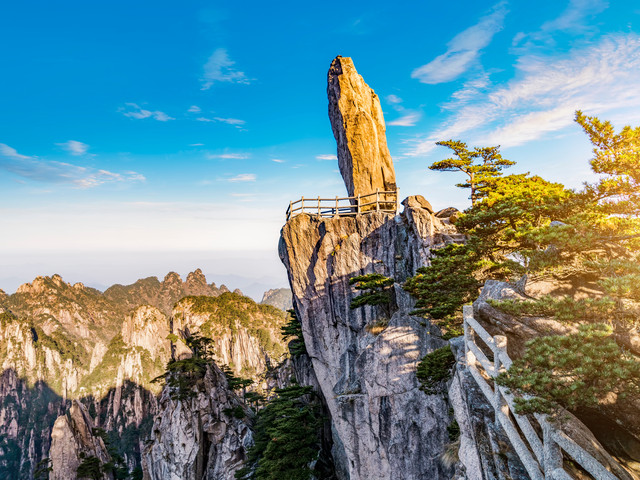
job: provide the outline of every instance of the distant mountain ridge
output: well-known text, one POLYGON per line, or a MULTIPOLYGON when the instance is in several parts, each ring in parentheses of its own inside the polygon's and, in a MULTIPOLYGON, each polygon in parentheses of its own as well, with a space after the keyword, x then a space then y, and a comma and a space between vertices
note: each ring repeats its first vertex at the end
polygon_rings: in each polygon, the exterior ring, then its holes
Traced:
POLYGON ((290 289, 286 288, 281 288, 277 289, 273 289, 267 290, 264 294, 262 299, 260 303, 263 304, 270 305, 285 311, 293 308, 293 302, 292 293, 290 289))
MULTIPOLYGON (((53 424, 60 416, 68 413, 73 401, 80 401, 95 428, 104 429, 112 444, 122 453, 129 471, 140 467, 140 443, 148 434, 158 407, 157 395, 161 388, 150 381, 164 372, 166 364, 174 352, 184 353, 185 346, 179 341, 180 329, 198 331, 215 338, 215 355, 221 365, 229 364, 234 372, 257 379, 286 351, 279 331, 287 318, 284 312, 271 306, 258 304, 237 290, 231 293, 225 285, 208 284, 201 269, 188 274, 184 282, 176 272, 168 273, 161 282, 157 277, 144 278, 130 285, 114 285, 103 292, 80 283, 68 284, 58 275, 37 277, 30 283, 22 284, 12 296, 0 290, 0 420, 0 478, 32 479, 37 463, 65 449, 51 449, 53 424)), ((59 457, 50 458, 57 470, 67 460, 59 457)))

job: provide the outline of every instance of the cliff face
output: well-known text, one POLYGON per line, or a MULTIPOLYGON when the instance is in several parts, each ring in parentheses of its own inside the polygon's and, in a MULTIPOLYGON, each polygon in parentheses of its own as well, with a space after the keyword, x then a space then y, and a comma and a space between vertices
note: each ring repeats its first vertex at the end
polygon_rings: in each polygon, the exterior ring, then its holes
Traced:
POLYGON ((337 146, 339 168, 346 185, 349 196, 373 193, 378 188, 382 191, 392 191, 396 189, 395 173, 392 160, 386 143, 385 124, 379 98, 358 73, 351 58, 338 56, 333 61, 329 69, 327 92, 329 100, 329 116, 337 146))
POLYGON ((428 396, 420 391, 415 372, 418 361, 427 353, 443 345, 422 318, 410 316, 413 303, 401 287, 405 279, 427 260, 430 249, 452 241, 452 230, 425 208, 409 207, 398 217, 373 213, 353 218, 317 219, 304 214, 294 218, 281 229, 280 256, 287 269, 307 348, 317 380, 331 415, 334 431, 334 442, 344 448, 344 463, 350 479, 450 479, 451 472, 438 459, 448 442, 446 428, 452 420, 449 415, 447 402, 440 396, 428 396), (372 307, 350 310, 350 303, 356 294, 348 282, 351 277, 368 273, 379 273, 395 279, 395 308, 386 328, 376 335, 370 328, 381 323, 382 312, 372 307))
POLYGON ((217 366, 213 365, 207 371, 202 385, 194 387, 195 398, 176 400, 171 398, 169 388, 165 388, 161 396, 159 411, 154 420, 152 431, 143 455, 143 466, 151 480, 232 480, 236 471, 245 459, 246 449, 253 443, 246 409, 236 395, 228 388, 225 376, 217 366), (229 411, 238 407, 246 417, 240 419, 229 411))
POLYGON ((169 273, 162 283, 155 278, 145 279, 128 286, 115 286, 104 294, 81 284, 69 285, 58 276, 36 278, 32 283, 23 285, 16 294, 0 296, 0 440, 0 478, 32 479, 40 461, 49 457, 54 423, 59 416, 65 417, 75 399, 84 407, 94 427, 105 429, 112 445, 124 458, 124 462, 130 471, 140 466, 141 443, 150 433, 154 415, 158 412, 160 387, 150 381, 162 374, 174 348, 180 348, 180 340, 173 348, 169 339, 173 315, 186 314, 175 322, 176 327, 208 330, 203 334, 216 336, 221 362, 234 365, 237 373, 249 374, 257 379, 285 350, 278 331, 285 318, 285 313, 267 305, 258 305, 246 298, 208 284, 198 269, 183 282, 177 274, 169 273), (183 294, 212 294, 204 299, 217 300, 216 309, 195 314, 187 306, 188 302, 174 312, 172 306, 183 294), (139 305, 144 300, 156 305, 139 305), (161 311, 170 304, 168 315, 161 311))
MULTIPOLYGON (((77 468, 85 461, 89 461, 93 456, 95 463, 99 466, 112 461, 102 438, 94 435, 92 431, 94 427, 92 420, 80 402, 74 401, 67 414, 58 417, 53 427, 51 435, 52 441, 49 455, 52 469, 49 476, 50 480, 67 480, 77 478, 77 468)), ((99 478, 108 479, 113 479, 113 474, 104 474, 99 478)))

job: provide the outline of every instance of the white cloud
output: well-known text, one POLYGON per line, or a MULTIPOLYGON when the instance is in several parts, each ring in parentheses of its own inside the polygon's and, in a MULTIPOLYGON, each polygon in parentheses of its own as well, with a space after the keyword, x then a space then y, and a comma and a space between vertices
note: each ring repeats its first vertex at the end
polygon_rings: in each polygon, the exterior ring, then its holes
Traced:
POLYGON ((209 58, 207 62, 204 66, 204 72, 201 81, 203 84, 200 90, 208 90, 216 82, 225 82, 245 84, 249 84, 250 80, 244 73, 233 68, 234 62, 229 57, 226 49, 222 48, 217 48, 209 58))
POLYGON ((243 125, 246 123, 244 120, 232 118, 214 117, 215 118, 199 117, 195 120, 202 122, 218 122, 225 123, 230 125, 239 126, 243 125))
POLYGON ((402 103, 403 99, 393 94, 392 94, 385 97, 387 102, 391 104, 397 104, 402 103))
POLYGON ((192 113, 197 113, 201 112, 201 108, 196 105, 191 105, 187 111, 187 112, 192 113))
POLYGON ((79 188, 88 188, 107 183, 144 181, 145 177, 139 173, 133 172, 116 173, 105 170, 79 166, 63 162, 49 161, 35 157, 27 156, 20 154, 13 148, 5 144, 0 144, 0 168, 26 179, 51 183, 71 184, 79 188))
POLYGON ((84 155, 89 149, 89 145, 78 141, 72 140, 68 140, 70 141, 55 144, 61 147, 68 151, 71 155, 78 156, 84 155))
POLYGON ((317 155, 315 158, 319 160, 331 160, 335 161, 337 160, 337 156, 336 155, 324 154, 322 155, 317 155))
POLYGON ((494 35, 502 29, 504 19, 507 13, 506 2, 502 1, 494 6, 491 13, 481 18, 479 22, 456 35, 447 45, 448 49, 445 53, 437 57, 427 64, 417 68, 413 71, 411 77, 427 84, 435 84, 452 81, 468 70, 476 61, 482 49, 489 45, 494 35))
POLYGON ((202 143, 192 143, 194 144, 189 144, 189 146, 193 147, 204 146, 204 144, 202 143))
POLYGON ((420 112, 409 112, 399 118, 388 123, 388 125, 393 126, 402 126, 406 127, 413 126, 421 119, 422 115, 420 112))
POLYGON ((573 124, 573 112, 579 108, 591 115, 601 115, 622 110, 635 116, 640 108, 640 91, 635 86, 640 75, 640 35, 630 34, 604 37, 598 44, 575 50, 562 57, 545 57, 529 55, 520 58, 517 64, 516 78, 505 84, 490 89, 457 111, 443 124, 425 138, 414 141, 408 155, 423 155, 435 148, 435 141, 461 137, 474 143, 508 146, 520 145, 537 139, 551 132, 555 132, 573 124))
POLYGON ((279 159, 271 159, 271 161, 278 163, 285 163, 285 160, 279 159))
POLYGON ((255 174, 240 174, 238 175, 228 179, 229 182, 251 182, 256 181, 257 177, 255 174))
POLYGON ((209 154, 206 158, 213 159, 245 159, 249 158, 249 154, 245 153, 226 153, 222 154, 209 154))
POLYGON ((128 108, 121 108, 120 110, 124 116, 136 119, 152 118, 158 121, 165 122, 170 120, 174 120, 174 118, 169 116, 165 113, 161 111, 152 111, 144 109, 138 105, 134 103, 127 103, 124 105, 128 108))
POLYGON ((513 45, 522 49, 527 50, 540 46, 554 46, 553 34, 557 32, 570 32, 578 34, 583 34, 593 31, 597 31, 595 27, 589 26, 587 20, 606 9, 609 5, 606 0, 569 0, 567 7, 557 18, 546 22, 541 26, 539 30, 531 33, 520 32, 515 35, 512 42, 513 45))

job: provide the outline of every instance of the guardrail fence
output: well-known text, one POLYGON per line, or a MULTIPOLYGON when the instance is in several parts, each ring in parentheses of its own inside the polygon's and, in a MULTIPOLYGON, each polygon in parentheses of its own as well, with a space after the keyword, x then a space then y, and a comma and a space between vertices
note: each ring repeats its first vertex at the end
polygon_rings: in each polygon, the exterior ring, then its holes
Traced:
POLYGON ((353 216, 374 212, 383 212, 396 214, 399 209, 399 189, 392 191, 381 191, 378 189, 370 194, 347 197, 323 198, 319 197, 315 198, 307 198, 303 197, 299 200, 290 203, 286 213, 287 221, 300 214, 305 213, 322 217, 353 216))
POLYGON ((563 451, 597 480, 617 480, 617 478, 592 456, 564 433, 556 428, 547 420, 545 415, 535 414, 535 418, 542 432, 541 439, 528 418, 515 413, 514 398, 505 387, 499 386, 494 380, 491 385, 485 378, 480 369, 484 371, 488 377, 495 379, 499 373, 509 368, 513 362, 507 354, 507 337, 498 335, 492 337, 473 317, 473 307, 468 305, 463 307, 464 325, 464 340, 466 364, 472 376, 488 400, 494 407, 496 420, 502 427, 531 478, 535 480, 549 479, 554 480, 569 480, 573 478, 563 468, 563 451), (493 352, 493 362, 491 362, 478 346, 475 338, 480 338, 493 352))

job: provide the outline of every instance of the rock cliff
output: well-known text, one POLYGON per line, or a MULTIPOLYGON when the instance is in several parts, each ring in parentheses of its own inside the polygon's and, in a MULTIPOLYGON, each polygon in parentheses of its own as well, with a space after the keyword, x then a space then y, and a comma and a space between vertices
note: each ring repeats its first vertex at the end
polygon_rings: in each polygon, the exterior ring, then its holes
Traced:
POLYGON ((395 173, 392 160, 387 145, 385 131, 385 124, 379 98, 357 72, 351 58, 338 56, 333 61, 329 69, 327 92, 329 100, 329 116, 337 147, 339 168, 346 185, 349 196, 354 196, 367 194, 377 191, 394 191, 396 187, 395 173))
POLYGON ((448 444, 447 427, 452 420, 446 400, 442 396, 427 395, 420 390, 415 373, 418 361, 426 354, 443 345, 435 330, 421 318, 412 316, 413 302, 401 287, 404 280, 427 261, 431 249, 452 241, 452 230, 424 207, 408 207, 399 217, 378 212, 354 217, 321 219, 299 214, 282 228, 279 252, 287 270, 306 345, 317 380, 331 415, 334 431, 334 443, 344 449, 344 463, 350 479, 449 479, 452 471, 438 459, 448 444), (395 302, 392 317, 385 319, 382 310, 373 307, 351 310, 350 304, 355 295, 348 281, 352 276, 376 272, 394 278, 395 302), (385 326, 381 332, 371 329, 375 325, 385 326))
MULTIPOLYGON (((95 462, 92 471, 100 471, 101 466, 112 460, 102 438, 93 434, 94 425, 92 420, 80 402, 74 401, 67 414, 60 416, 55 422, 51 435, 51 446, 49 456, 52 470, 49 476, 50 480, 66 480, 78 478, 77 472, 79 466, 83 463, 95 462)), ((105 479, 113 479, 113 474, 107 473, 99 477, 105 479)))
POLYGON ((195 394, 194 398, 179 400, 171 399, 169 386, 164 389, 160 399, 160 409, 154 420, 152 431, 143 455, 143 464, 149 480, 233 480, 235 472, 245 460, 246 450, 252 443, 252 436, 247 416, 248 412, 238 397, 228 388, 226 378, 220 369, 214 363, 207 371, 202 384, 194 388, 195 394), (239 408, 239 412, 230 413, 239 408))

